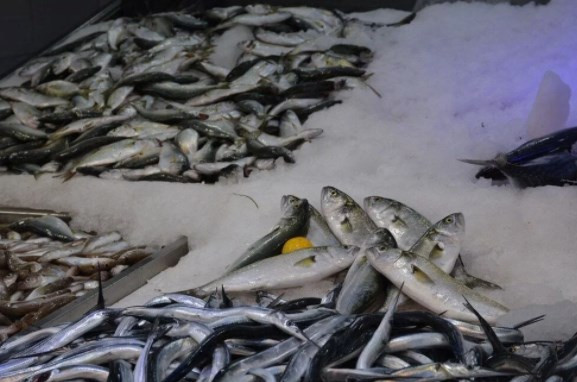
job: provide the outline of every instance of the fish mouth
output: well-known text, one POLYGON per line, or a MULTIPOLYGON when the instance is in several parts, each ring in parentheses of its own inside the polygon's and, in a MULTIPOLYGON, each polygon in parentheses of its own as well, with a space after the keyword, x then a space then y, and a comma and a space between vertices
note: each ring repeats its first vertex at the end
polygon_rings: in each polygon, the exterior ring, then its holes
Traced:
POLYGON ((383 199, 383 198, 376 196, 369 196, 364 199, 364 205, 365 209, 367 209, 371 208, 379 201, 383 199))
POLYGON ((281 199, 281 207, 285 210, 289 202, 292 195, 283 195, 281 199))
POLYGON ((333 191, 337 191, 335 187, 330 186, 326 186, 322 188, 321 193, 321 197, 323 197, 329 193, 329 192, 333 191))
POLYGON ((460 226, 464 227, 465 225, 465 219, 463 214, 461 213, 456 213, 454 214, 456 223, 460 226))

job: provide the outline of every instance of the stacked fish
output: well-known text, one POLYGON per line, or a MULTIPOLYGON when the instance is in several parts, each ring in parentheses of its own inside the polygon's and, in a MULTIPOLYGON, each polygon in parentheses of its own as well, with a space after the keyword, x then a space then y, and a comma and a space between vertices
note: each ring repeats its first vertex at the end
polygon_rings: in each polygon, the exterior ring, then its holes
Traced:
POLYGON ((460 159, 466 163, 485 166, 476 173, 476 178, 486 178, 498 182, 507 181, 520 188, 544 186, 549 185, 560 186, 577 183, 577 156, 572 150, 574 145, 577 141, 577 127, 573 127, 554 132, 544 136, 530 140, 506 153, 499 153, 493 160, 460 159))
POLYGON ((283 216, 273 230, 250 246, 220 279, 183 293, 170 293, 154 298, 142 306, 96 309, 75 322, 29 332, 12 338, 0 346, 0 382, 30 380, 60 381, 80 378, 99 381, 304 381, 417 380, 570 381, 577 373, 577 341, 574 337, 563 343, 545 342, 526 342, 520 328, 540 321, 544 317, 533 318, 512 327, 492 327, 495 319, 507 309, 465 285, 491 287, 495 285, 467 275, 457 257, 465 223, 461 213, 452 214, 434 224, 411 208, 393 200, 373 196, 365 199, 365 211, 349 196, 333 187, 325 187, 322 192, 322 215, 304 199, 286 195, 282 200, 283 216), (289 300, 268 291, 306 285, 345 271, 344 281, 321 297, 303 297, 289 300), (316 246, 282 254, 285 242, 305 234, 316 246), (406 295, 428 309, 401 309, 401 299, 406 295))
POLYGON ((150 250, 143 247, 132 247, 116 232, 93 235, 82 232, 73 232, 65 222, 55 216, 45 216, 38 218, 21 220, 0 231, 0 337, 4 338, 26 328, 47 315, 90 290, 98 287, 100 279, 104 280, 121 272, 150 254, 150 250))
POLYGON ((270 232, 250 246, 228 269, 223 277, 190 291, 193 295, 203 297, 222 287, 229 293, 236 293, 299 287, 347 271, 336 301, 336 310, 342 314, 359 314, 389 308, 399 288, 403 285, 402 303, 414 302, 435 313, 459 320, 476 321, 476 316, 463 304, 466 297, 491 324, 508 310, 504 306, 480 293, 477 289, 500 289, 498 285, 472 276, 466 272, 459 254, 465 229, 464 215, 454 212, 434 224, 415 210, 397 201, 377 196, 365 197, 364 209, 349 195, 333 187, 323 187, 321 199, 321 213, 305 200, 288 194, 282 198, 283 216, 270 232), (278 256, 286 241, 305 234, 315 246, 278 256))
POLYGON ((396 298, 385 313, 355 314, 340 314, 335 310, 338 293, 332 291, 322 298, 300 298, 288 301, 267 293, 259 293, 256 305, 240 305, 228 298, 223 289, 205 300, 185 294, 171 293, 150 300, 146 305, 119 309, 99 309, 88 313, 76 322, 32 331, 12 338, 0 345, 0 382, 29 380, 48 381, 80 380, 107 381, 232 381, 390 381, 406 379, 424 381, 463 380, 516 381, 570 381, 577 371, 577 341, 573 338, 564 343, 540 342, 526 342, 519 328, 540 321, 541 316, 511 327, 491 327, 471 304, 466 303, 469 310, 479 321, 478 325, 422 311, 396 311, 396 298))
POLYGON ((372 56, 371 49, 346 43, 345 37, 362 23, 331 11, 306 7, 279 8, 263 5, 242 7, 214 8, 202 13, 161 13, 138 19, 120 18, 106 24, 108 31, 88 34, 56 48, 22 68, 18 75, 28 80, 22 86, 0 89, 0 164, 7 171, 37 174, 56 173, 67 179, 79 173, 114 179, 185 182, 214 182, 223 174, 246 176, 253 169, 270 169, 278 157, 292 164, 295 160, 292 150, 320 135, 323 130, 302 127, 310 114, 341 102, 331 97, 333 91, 366 85, 366 67, 372 56), (250 28, 256 39, 239 43, 242 53, 231 70, 209 61, 213 46, 222 33, 238 26, 250 28), (335 42, 324 46, 318 42, 331 37, 335 42))

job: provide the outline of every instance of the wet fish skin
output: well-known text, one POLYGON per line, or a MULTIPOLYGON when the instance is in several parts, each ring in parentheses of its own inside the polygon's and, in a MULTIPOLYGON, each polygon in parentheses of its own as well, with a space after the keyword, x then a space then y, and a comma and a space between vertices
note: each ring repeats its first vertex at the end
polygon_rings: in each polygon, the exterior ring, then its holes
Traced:
POLYGON ((309 227, 308 202, 306 199, 294 200, 284 196, 280 204, 283 206, 283 216, 275 227, 269 233, 258 240, 254 243, 235 261, 227 268, 227 272, 231 272, 252 263, 278 254, 286 241, 291 238, 297 236, 301 236, 307 232, 309 227))
POLYGON ((409 251, 429 259, 446 273, 450 273, 453 269, 458 258, 465 229, 465 221, 462 213, 454 213, 442 219, 426 231, 423 235, 409 250, 409 251))
POLYGON ((57 155, 64 150, 67 145, 67 141, 63 139, 51 142, 47 142, 43 147, 35 148, 28 150, 21 150, 11 153, 8 157, 8 161, 13 164, 18 163, 43 163, 57 155))
POLYGON ((301 285, 320 280, 345 269, 352 263, 359 248, 354 247, 344 248, 340 247, 313 247, 313 248, 296 251, 286 255, 267 258, 253 263, 232 272, 191 292, 195 295, 205 295, 211 293, 216 288, 222 286, 227 292, 241 292, 295 287, 301 285))
POLYGON ((494 323, 497 318, 509 311, 506 307, 468 288, 463 284, 452 278, 431 262, 423 257, 413 253, 387 247, 374 247, 367 250, 367 257, 374 268, 386 276, 395 286, 399 287, 404 283, 404 293, 411 298, 431 310, 438 313, 445 312, 445 316, 466 321, 475 321, 476 317, 462 305, 463 295, 471 301, 489 322, 494 323))
POLYGON ((68 101, 64 99, 56 97, 48 96, 29 90, 21 88, 5 88, 0 90, 0 96, 4 97, 4 98, 25 103, 40 109, 48 108, 58 106, 68 106, 68 101))
POLYGON ((73 233, 66 223, 60 219, 54 216, 47 215, 39 218, 26 219, 16 222, 11 225, 12 229, 23 231, 29 231, 34 232, 42 236, 44 236, 67 242, 72 241, 76 239, 73 233))
POLYGON ((101 136, 103 137, 96 137, 84 140, 77 143, 67 148, 60 151, 52 157, 57 161, 65 161, 70 159, 87 153, 102 146, 117 142, 125 138, 122 137, 101 136))
POLYGON ((10 137, 22 142, 36 141, 41 140, 45 140, 49 137, 45 132, 35 129, 19 123, 9 122, 2 121, 4 122, 0 122, 0 136, 10 137))
POLYGON ((364 209, 372 220, 380 227, 388 229, 395 238, 399 248, 407 250, 416 243, 416 241, 433 225, 429 220, 412 208, 392 199, 385 198, 378 196, 369 196, 364 199, 364 209))

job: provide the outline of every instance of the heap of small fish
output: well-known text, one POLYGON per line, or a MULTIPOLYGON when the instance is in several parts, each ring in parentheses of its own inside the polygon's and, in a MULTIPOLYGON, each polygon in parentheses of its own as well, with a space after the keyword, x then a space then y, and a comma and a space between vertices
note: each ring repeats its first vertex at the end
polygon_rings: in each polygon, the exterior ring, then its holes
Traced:
POLYGON ((331 97, 333 91, 366 85, 367 74, 365 68, 372 58, 371 50, 362 46, 347 44, 345 38, 363 23, 332 11, 306 7, 271 7, 264 4, 242 7, 214 8, 202 13, 161 13, 138 19, 119 18, 107 24, 108 31, 89 34, 56 48, 22 68, 18 75, 29 80, 23 86, 0 89, 0 165, 7 171, 37 174, 56 173, 67 179, 79 173, 115 179, 184 182, 214 182, 223 174, 246 176, 253 169, 271 169, 279 157, 292 164, 295 160, 292 150, 322 134, 322 129, 304 128, 303 124, 311 113, 342 102, 331 97), (229 70, 209 60, 215 40, 224 32, 235 26, 250 27, 256 39, 240 43, 243 52, 234 68, 229 70), (317 42, 328 37, 335 39, 335 44, 319 49, 317 42))
POLYGON ((286 300, 266 292, 258 293, 256 304, 248 305, 230 299, 222 288, 205 299, 179 293, 170 293, 154 298, 144 305, 117 309, 106 308, 94 310, 75 322, 28 332, 11 338, 0 345, 0 382, 85 380, 98 381, 162 381, 167 382, 190 381, 286 381, 393 381, 406 379, 424 381, 462 380, 514 381, 570 381, 577 373, 577 341, 574 337, 564 343, 544 342, 525 342, 520 328, 540 321, 542 317, 532 318, 513 327, 491 327, 472 305, 465 301, 465 306, 480 322, 474 324, 423 311, 397 311, 398 291, 386 312, 355 314, 340 313, 337 309, 338 292, 334 289, 322 298, 308 297, 286 300))
POLYGON ((5 338, 29 326, 90 290, 98 287, 100 279, 104 280, 118 274, 150 254, 150 250, 143 247, 131 247, 118 232, 99 234, 90 234, 72 230, 65 222, 54 216, 47 216, 22 220, 0 229, 0 338, 5 338))
POLYGON ((482 177, 498 182, 507 180, 519 188, 534 187, 550 185, 560 186, 577 183, 577 156, 572 151, 572 147, 577 141, 577 126, 561 130, 529 141, 509 152, 499 154, 491 160, 460 159, 466 163, 485 166, 475 174, 477 179, 482 177))
POLYGON ((465 273, 458 256, 465 223, 462 214, 452 214, 434 224, 413 209, 394 200, 373 196, 365 199, 365 211, 349 196, 333 187, 325 187, 322 192, 322 215, 304 199, 288 195, 282 198, 283 216, 273 230, 250 246, 221 278, 189 291, 162 295, 141 306, 95 309, 75 322, 28 332, 14 337, 0 345, 0 382, 11 382, 27 380, 58 381, 78 379, 101 381, 218 381, 391 381, 408 379, 422 381, 461 380, 514 381, 568 381, 577 376, 577 341, 575 337, 565 342, 526 342, 520 328, 542 320, 543 316, 533 318, 512 327, 495 327, 490 324, 507 309, 466 286, 496 287, 465 273), (346 271, 343 282, 321 297, 304 297, 288 300, 268 290, 303 286, 346 271), (286 240, 305 234, 317 246, 278 255, 286 240), (401 308, 404 295, 428 309, 401 308))
POLYGON ((404 289, 401 303, 415 302, 433 312, 451 318, 468 321, 476 321, 475 315, 463 305, 465 296, 493 324, 500 315, 507 313, 507 308, 471 288, 498 289, 497 285, 469 275, 464 269, 460 254, 465 227, 464 216, 460 213, 453 213, 434 223, 413 209, 397 201, 376 196, 365 197, 364 209, 345 193, 333 187, 323 187, 321 199, 322 214, 306 200, 289 194, 282 199, 283 215, 272 231, 251 245, 227 270, 225 276, 188 292, 202 298, 222 286, 228 293, 236 293, 299 287, 347 271, 336 301, 336 310, 342 314, 360 314, 388 308, 401 285, 404 289), (277 256, 288 239, 307 235, 313 247, 277 256))

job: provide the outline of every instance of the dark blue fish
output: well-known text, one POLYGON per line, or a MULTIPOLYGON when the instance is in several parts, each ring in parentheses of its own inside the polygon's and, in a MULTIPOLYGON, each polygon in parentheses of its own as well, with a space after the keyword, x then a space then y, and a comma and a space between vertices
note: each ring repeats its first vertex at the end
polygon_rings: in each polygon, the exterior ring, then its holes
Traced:
POLYGON ((460 160, 466 163, 491 166, 497 169, 505 175, 509 181, 520 188, 544 186, 549 185, 562 186, 568 184, 575 184, 577 181, 577 156, 571 153, 564 152, 544 156, 522 164, 514 164, 507 162, 503 155, 494 160, 485 161, 483 160, 460 160))

